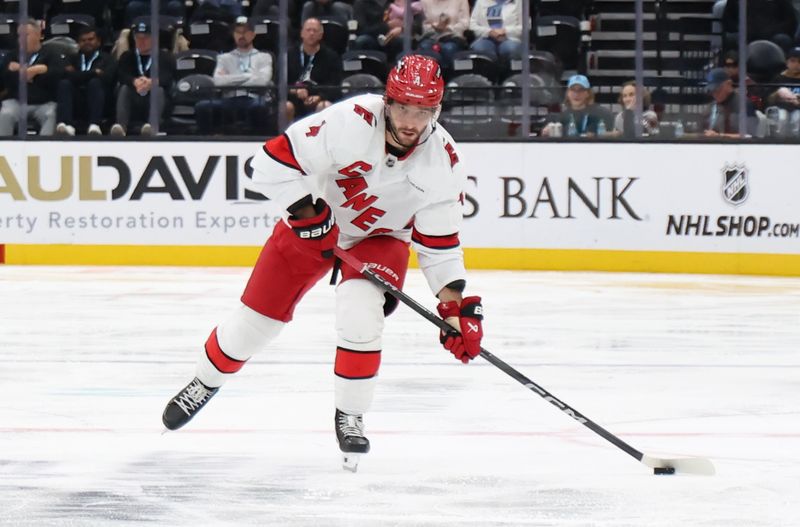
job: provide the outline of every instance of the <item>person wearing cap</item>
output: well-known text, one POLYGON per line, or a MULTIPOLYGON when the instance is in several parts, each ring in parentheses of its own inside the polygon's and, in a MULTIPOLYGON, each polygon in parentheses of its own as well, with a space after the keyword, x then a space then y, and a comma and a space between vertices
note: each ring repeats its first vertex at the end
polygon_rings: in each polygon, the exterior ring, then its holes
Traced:
POLYGON ((487 55, 494 60, 500 60, 506 67, 512 59, 519 59, 522 55, 522 45, 521 41, 522 29, 522 8, 520 0, 477 0, 473 8, 469 28, 476 36, 470 47, 473 51, 487 55))
POLYGON ((800 109, 800 47, 795 47, 788 52, 786 62, 786 69, 778 75, 772 80, 772 84, 781 85, 778 89, 772 93, 767 98, 767 104, 777 106, 789 110, 793 110, 800 109))
MULTIPOLYGON (((603 129, 611 131, 614 119, 611 111, 595 103, 594 94, 587 76, 582 75, 574 75, 567 81, 567 90, 562 111, 551 119, 551 122, 561 123, 562 133, 566 136, 593 136, 604 135, 603 129)), ((554 127, 549 124, 542 129, 542 136, 552 136, 554 127)))
MULTIPOLYGON (((738 138, 743 136, 739 130, 739 122, 738 111, 739 103, 737 93, 730 76, 724 68, 714 68, 708 74, 706 80, 706 88, 713 100, 709 105, 704 115, 704 137, 723 137, 738 138)), ((753 103, 748 98, 747 103, 747 127, 745 134, 755 136, 757 131, 758 121, 753 103)))
POLYGON ((133 27, 134 39, 134 49, 123 52, 118 63, 118 79, 120 86, 117 96, 116 113, 116 121, 109 133, 117 137, 127 135, 129 126, 132 122, 143 123, 140 130, 141 135, 150 135, 153 130, 148 122, 152 92, 158 91, 158 114, 163 118, 167 102, 166 98, 173 81, 176 67, 174 55, 163 49, 156 51, 159 62, 159 81, 157 86, 153 86, 151 76, 153 55, 151 30, 149 22, 141 21, 133 27))
POLYGON ((219 125, 225 125, 245 121, 252 132, 266 132, 266 126, 269 114, 268 100, 265 96, 267 88, 272 85, 273 69, 273 60, 271 54, 254 49, 255 28, 246 17, 239 17, 233 27, 233 39, 237 47, 228 53, 219 54, 214 74, 214 85, 223 89, 221 98, 201 101, 196 104, 195 109, 198 130, 201 134, 208 135, 218 130, 219 125))

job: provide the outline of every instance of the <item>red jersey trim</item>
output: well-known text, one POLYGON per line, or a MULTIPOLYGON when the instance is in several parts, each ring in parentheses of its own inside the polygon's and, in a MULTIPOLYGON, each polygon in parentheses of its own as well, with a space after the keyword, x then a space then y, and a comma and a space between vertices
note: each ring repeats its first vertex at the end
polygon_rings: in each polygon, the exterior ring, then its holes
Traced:
POLYGON ((412 241, 423 246, 434 249, 448 249, 455 248, 460 246, 460 241, 457 233, 440 236, 431 236, 420 233, 416 228, 413 228, 412 233, 412 241))
POLYGON ((292 146, 287 135, 283 134, 266 142, 263 148, 266 154, 275 161, 289 167, 304 173, 294 155, 292 146))
MULTIPOLYGON (((414 145, 409 148, 410 149, 396 159, 400 160, 404 160, 408 158, 411 154, 419 145, 419 143, 415 143, 414 145)), ((385 145, 385 153, 388 154, 390 153, 388 147, 388 142, 386 147, 385 145)))

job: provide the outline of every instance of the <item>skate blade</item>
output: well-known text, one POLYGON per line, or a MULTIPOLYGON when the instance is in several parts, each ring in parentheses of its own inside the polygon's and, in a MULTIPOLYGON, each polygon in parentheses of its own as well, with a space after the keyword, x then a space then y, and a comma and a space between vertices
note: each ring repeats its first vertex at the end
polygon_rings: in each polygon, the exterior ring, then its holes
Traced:
POLYGON ((361 455, 357 453, 342 453, 342 468, 347 471, 355 473, 357 470, 361 455))

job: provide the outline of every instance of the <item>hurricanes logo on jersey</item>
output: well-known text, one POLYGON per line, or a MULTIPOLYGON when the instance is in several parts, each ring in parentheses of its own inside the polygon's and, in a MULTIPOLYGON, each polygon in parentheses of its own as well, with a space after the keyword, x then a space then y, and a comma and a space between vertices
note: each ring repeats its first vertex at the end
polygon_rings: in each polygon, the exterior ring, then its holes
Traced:
POLYGON ((310 126, 308 132, 305 133, 306 137, 313 137, 317 136, 321 128, 327 123, 324 119, 319 126, 310 126))

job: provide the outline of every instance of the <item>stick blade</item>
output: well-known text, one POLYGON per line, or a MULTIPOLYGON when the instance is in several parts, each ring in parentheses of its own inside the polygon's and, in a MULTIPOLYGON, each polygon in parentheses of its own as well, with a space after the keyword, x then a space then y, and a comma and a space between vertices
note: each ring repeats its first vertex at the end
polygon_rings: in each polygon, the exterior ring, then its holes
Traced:
POLYGON ((696 457, 694 458, 680 458, 670 459, 660 458, 644 455, 641 460, 642 463, 651 468, 674 468, 675 473, 681 473, 697 475, 705 475, 710 476, 715 474, 715 468, 713 464, 709 459, 696 457))

